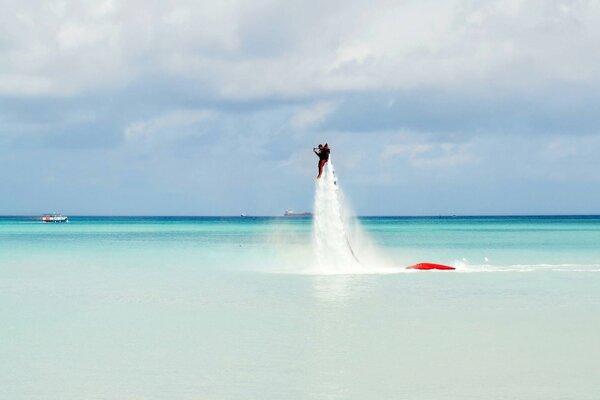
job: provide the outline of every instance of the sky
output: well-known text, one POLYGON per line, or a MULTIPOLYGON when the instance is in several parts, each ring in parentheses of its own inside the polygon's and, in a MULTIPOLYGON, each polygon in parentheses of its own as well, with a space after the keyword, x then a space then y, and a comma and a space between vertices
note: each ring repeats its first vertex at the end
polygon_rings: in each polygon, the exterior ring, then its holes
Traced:
POLYGON ((17 215, 56 212, 75 215, 281 215, 285 209, 312 210, 317 159, 311 148, 328 141, 341 188, 357 214, 368 215, 600 214, 600 2, 591 0, 371 0, 337 0, 167 1, 137 0, 60 1, 0 0, 0 214, 17 215))

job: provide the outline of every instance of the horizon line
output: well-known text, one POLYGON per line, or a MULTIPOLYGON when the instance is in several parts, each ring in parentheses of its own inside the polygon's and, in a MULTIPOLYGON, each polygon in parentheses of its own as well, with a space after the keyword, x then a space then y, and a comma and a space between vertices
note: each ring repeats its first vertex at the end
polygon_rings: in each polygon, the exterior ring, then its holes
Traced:
MULTIPOLYGON (((473 217, 600 217, 600 214, 578 214, 563 213, 561 214, 433 214, 411 215, 394 215, 390 214, 356 215, 353 217, 366 218, 399 218, 450 218, 473 217)), ((70 214, 68 215, 60 213, 59 215, 70 217, 101 217, 146 218, 280 218, 293 219, 310 218, 313 216, 306 216, 286 217, 282 214, 276 215, 243 215, 238 214, 212 215, 171 215, 163 214, 151 215, 115 214, 70 214)), ((37 217, 50 213, 36 213, 32 214, 0 214, 0 218, 19 218, 17 217, 28 218, 37 217)))

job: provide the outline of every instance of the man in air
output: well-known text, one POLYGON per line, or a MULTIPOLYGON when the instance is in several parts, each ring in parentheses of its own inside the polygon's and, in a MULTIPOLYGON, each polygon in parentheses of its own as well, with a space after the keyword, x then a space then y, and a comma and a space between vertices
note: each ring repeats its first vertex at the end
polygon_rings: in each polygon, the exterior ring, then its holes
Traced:
POLYGON ((320 144, 319 143, 318 148, 313 148, 313 150, 318 157, 319 157, 318 168, 318 174, 317 179, 320 179, 323 169, 329 158, 330 150, 327 143, 324 146, 320 144))

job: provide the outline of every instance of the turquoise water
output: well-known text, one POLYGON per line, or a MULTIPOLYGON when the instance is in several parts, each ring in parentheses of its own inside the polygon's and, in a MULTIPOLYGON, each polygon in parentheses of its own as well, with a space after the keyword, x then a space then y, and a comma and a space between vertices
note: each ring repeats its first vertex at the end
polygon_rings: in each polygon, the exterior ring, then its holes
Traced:
POLYGON ((305 273, 312 259, 311 219, 255 218, 72 218, 70 224, 44 224, 30 218, 0 218, 0 379, 0 398, 15 399, 368 399, 597 399, 600 392, 600 347, 600 217, 361 218, 361 225, 398 272, 417 262, 429 261, 455 265, 458 271, 347 275, 317 275, 305 273))

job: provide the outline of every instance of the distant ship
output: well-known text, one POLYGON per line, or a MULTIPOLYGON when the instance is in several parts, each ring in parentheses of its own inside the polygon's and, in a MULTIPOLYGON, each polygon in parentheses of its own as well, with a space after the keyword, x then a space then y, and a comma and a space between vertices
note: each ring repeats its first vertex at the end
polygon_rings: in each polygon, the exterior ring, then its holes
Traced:
POLYGON ((313 214, 309 212, 297 213, 293 212, 293 210, 289 209, 287 210, 286 210, 283 216, 286 217, 312 217, 313 215, 313 214))
POLYGON ((53 223, 68 222, 68 217, 66 216, 59 215, 53 214, 55 215, 44 215, 40 218, 42 222, 53 223))

